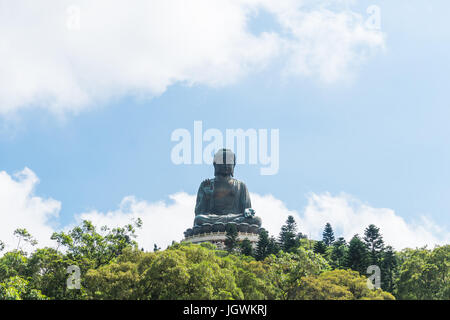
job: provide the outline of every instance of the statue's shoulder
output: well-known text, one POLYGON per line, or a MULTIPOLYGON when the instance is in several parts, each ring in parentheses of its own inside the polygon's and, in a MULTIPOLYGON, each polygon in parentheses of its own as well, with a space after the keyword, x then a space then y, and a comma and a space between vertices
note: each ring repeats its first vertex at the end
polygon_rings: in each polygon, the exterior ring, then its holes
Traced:
POLYGON ((230 181, 234 183, 240 184, 243 182, 233 177, 232 178, 231 176, 230 181))
POLYGON ((214 178, 210 178, 212 179, 206 179, 201 182, 201 186, 204 187, 212 185, 214 182, 214 178))
POLYGON ((243 186, 245 187, 246 186, 244 182, 234 178, 232 178, 232 182, 236 185, 243 186))

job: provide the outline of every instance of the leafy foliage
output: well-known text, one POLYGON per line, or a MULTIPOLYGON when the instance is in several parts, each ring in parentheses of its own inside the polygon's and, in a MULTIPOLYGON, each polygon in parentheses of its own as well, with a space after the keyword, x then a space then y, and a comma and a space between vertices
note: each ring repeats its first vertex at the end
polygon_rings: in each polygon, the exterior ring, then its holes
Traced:
POLYGON ((47 298, 38 290, 34 289, 30 286, 28 281, 19 276, 15 276, 7 279, 3 282, 0 283, 0 300, 46 300, 47 298))
POLYGON ((281 227, 281 231, 279 237, 279 242, 280 246, 283 251, 288 252, 295 250, 295 249, 298 245, 298 240, 296 236, 297 232, 297 225, 295 221, 293 216, 288 216, 288 217, 285 224, 281 227))
POLYGON ((369 263, 372 265, 379 265, 381 258, 382 253, 384 250, 384 242, 380 233, 380 230, 375 225, 371 224, 365 229, 364 236, 364 241, 369 251, 369 263))
POLYGON ((433 250, 423 248, 414 250, 412 249, 405 249, 399 253, 401 264, 399 272, 399 278, 397 282, 397 294, 400 299, 437 299, 450 300, 450 245, 437 247, 433 250))
POLYGON ((258 241, 256 246, 255 257, 258 260, 264 260, 269 254, 269 245, 270 241, 269 240, 269 236, 268 232, 264 229, 263 228, 260 232, 258 241))
POLYGON ((346 260, 348 253, 348 247, 346 242, 344 238, 339 238, 338 240, 333 243, 330 255, 330 263, 332 267, 336 269, 345 267, 346 260))
MULTIPOLYGON (((166 250, 157 249, 150 252, 139 251, 135 236, 135 228, 140 228, 142 224, 140 220, 126 226, 110 229, 103 226, 99 231, 89 220, 66 232, 53 233, 52 238, 56 243, 55 248, 39 248, 29 254, 21 250, 20 244, 33 241, 33 237, 24 229, 17 229, 18 244, 16 249, 5 253, 0 259, 0 299, 209 299, 376 299, 450 299, 449 278, 450 245, 437 247, 433 250, 425 248, 395 252, 391 246, 384 246, 379 228, 368 226, 363 241, 356 234, 348 244, 342 237, 328 245, 323 241, 310 240, 298 232, 294 219, 288 218, 280 233, 279 242, 265 230, 261 232, 255 250, 248 239, 238 242, 236 233, 229 227, 227 236, 227 251, 219 250, 211 243, 194 244, 173 242, 166 250), (366 269, 375 256, 381 269, 382 289, 372 290, 367 286, 366 269), (77 265, 81 273, 80 289, 68 289, 68 269, 77 265)), ((327 233, 328 242, 334 238, 327 233)))
POLYGON ((330 246, 335 240, 334 233, 330 223, 327 223, 324 229, 323 236, 323 242, 326 246, 330 246))
POLYGON ((242 241, 241 241, 239 245, 240 247, 240 252, 244 255, 248 256, 252 256, 253 254, 253 249, 251 241, 247 238, 242 241))
POLYGON ((307 300, 368 300, 391 300, 395 299, 394 296, 389 293, 385 292, 380 289, 376 290, 370 290, 367 285, 366 278, 360 276, 357 272, 350 270, 334 270, 325 272, 317 276, 309 276, 302 279, 296 293, 296 298, 307 300))
POLYGON ((360 236, 356 235, 350 241, 345 263, 346 267, 359 272, 361 274, 365 274, 366 271, 369 264, 367 248, 363 241, 358 237, 360 236))
POLYGON ((21 241, 24 241, 34 246, 38 243, 37 242, 26 229, 19 229, 21 228, 14 230, 14 237, 15 235, 18 239, 18 243, 16 251, 17 249, 18 251, 21 247, 20 248, 21 241))
POLYGON ((322 241, 317 241, 314 246, 314 252, 320 254, 325 255, 327 250, 327 248, 326 244, 322 241))
POLYGON ((225 245, 227 249, 228 252, 231 252, 237 247, 238 243, 237 236, 238 238, 238 233, 236 225, 231 223, 226 225, 226 236, 225 245))

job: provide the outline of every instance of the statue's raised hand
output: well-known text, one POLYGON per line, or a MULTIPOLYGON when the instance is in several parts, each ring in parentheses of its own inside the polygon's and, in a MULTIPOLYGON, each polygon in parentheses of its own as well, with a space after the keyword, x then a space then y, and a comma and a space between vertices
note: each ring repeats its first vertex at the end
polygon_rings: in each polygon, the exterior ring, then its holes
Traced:
POLYGON ((211 179, 207 179, 203 181, 202 186, 203 184, 203 189, 205 193, 207 196, 211 196, 214 190, 214 187, 211 179))
POLYGON ((254 209, 250 208, 246 208, 244 212, 244 217, 246 218, 250 218, 255 216, 256 211, 254 209))

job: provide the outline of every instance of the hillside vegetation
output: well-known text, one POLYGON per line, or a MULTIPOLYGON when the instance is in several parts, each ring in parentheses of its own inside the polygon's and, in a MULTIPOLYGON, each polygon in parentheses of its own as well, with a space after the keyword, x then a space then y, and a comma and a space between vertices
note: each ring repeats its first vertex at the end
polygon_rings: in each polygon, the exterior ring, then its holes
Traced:
MULTIPOLYGON (((258 245, 254 249, 248 241, 237 242, 235 230, 228 229, 226 250, 219 250, 212 244, 174 243, 163 251, 155 245, 153 252, 145 252, 139 248, 134 229, 143 226, 139 220, 132 224, 110 230, 104 227, 99 231, 88 221, 66 233, 54 233, 55 248, 40 248, 28 253, 22 250, 20 245, 26 243, 35 246, 36 242, 25 229, 17 229, 15 233, 18 239, 17 249, 4 253, 0 260, 0 299, 236 299, 300 299, 304 300, 341 299, 450 299, 449 270, 450 245, 429 249, 425 248, 407 249, 396 253, 390 246, 385 246, 378 228, 372 225, 367 228, 362 239, 356 234, 348 243, 342 238, 335 240, 331 225, 326 224, 322 241, 309 240, 298 231, 293 217, 289 217, 276 239, 265 231, 261 232, 258 245), (381 289, 373 289, 366 279, 368 265, 379 266, 381 274, 381 289), (69 275, 68 270, 76 272, 69 275)), ((0 241, 0 249, 5 248, 0 241)))

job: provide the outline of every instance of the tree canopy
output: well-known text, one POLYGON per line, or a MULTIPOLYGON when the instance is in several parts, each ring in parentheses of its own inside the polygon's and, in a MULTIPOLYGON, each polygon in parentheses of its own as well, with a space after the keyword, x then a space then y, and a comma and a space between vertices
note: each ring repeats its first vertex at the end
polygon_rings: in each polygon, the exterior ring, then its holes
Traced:
POLYGON ((33 248, 34 239, 26 229, 16 229, 17 242, 13 250, 4 252, 0 259, 0 299, 131 299, 135 300, 154 299, 278 299, 282 300, 299 299, 313 300, 332 299, 450 299, 449 278, 450 245, 433 248, 407 249, 397 252, 390 246, 385 246, 379 229, 374 226, 366 228, 363 240, 356 234, 348 243, 340 236, 336 241, 329 231, 322 241, 311 240, 299 233, 294 218, 290 217, 282 228, 278 240, 263 229, 255 246, 247 239, 239 241, 232 227, 227 228, 227 250, 220 250, 211 243, 196 244, 175 242, 164 250, 155 245, 155 251, 140 251, 134 230, 143 226, 140 219, 126 226, 110 229, 103 226, 99 229, 87 220, 67 232, 56 232, 50 238, 56 242, 54 247, 35 248, 30 254, 22 250, 22 244, 29 241, 33 248), (372 290, 367 283, 367 268, 375 259, 381 270, 381 289, 372 290), (69 278, 79 276, 79 289, 68 286, 69 278), (69 270, 78 270, 79 274, 70 274, 69 270))

